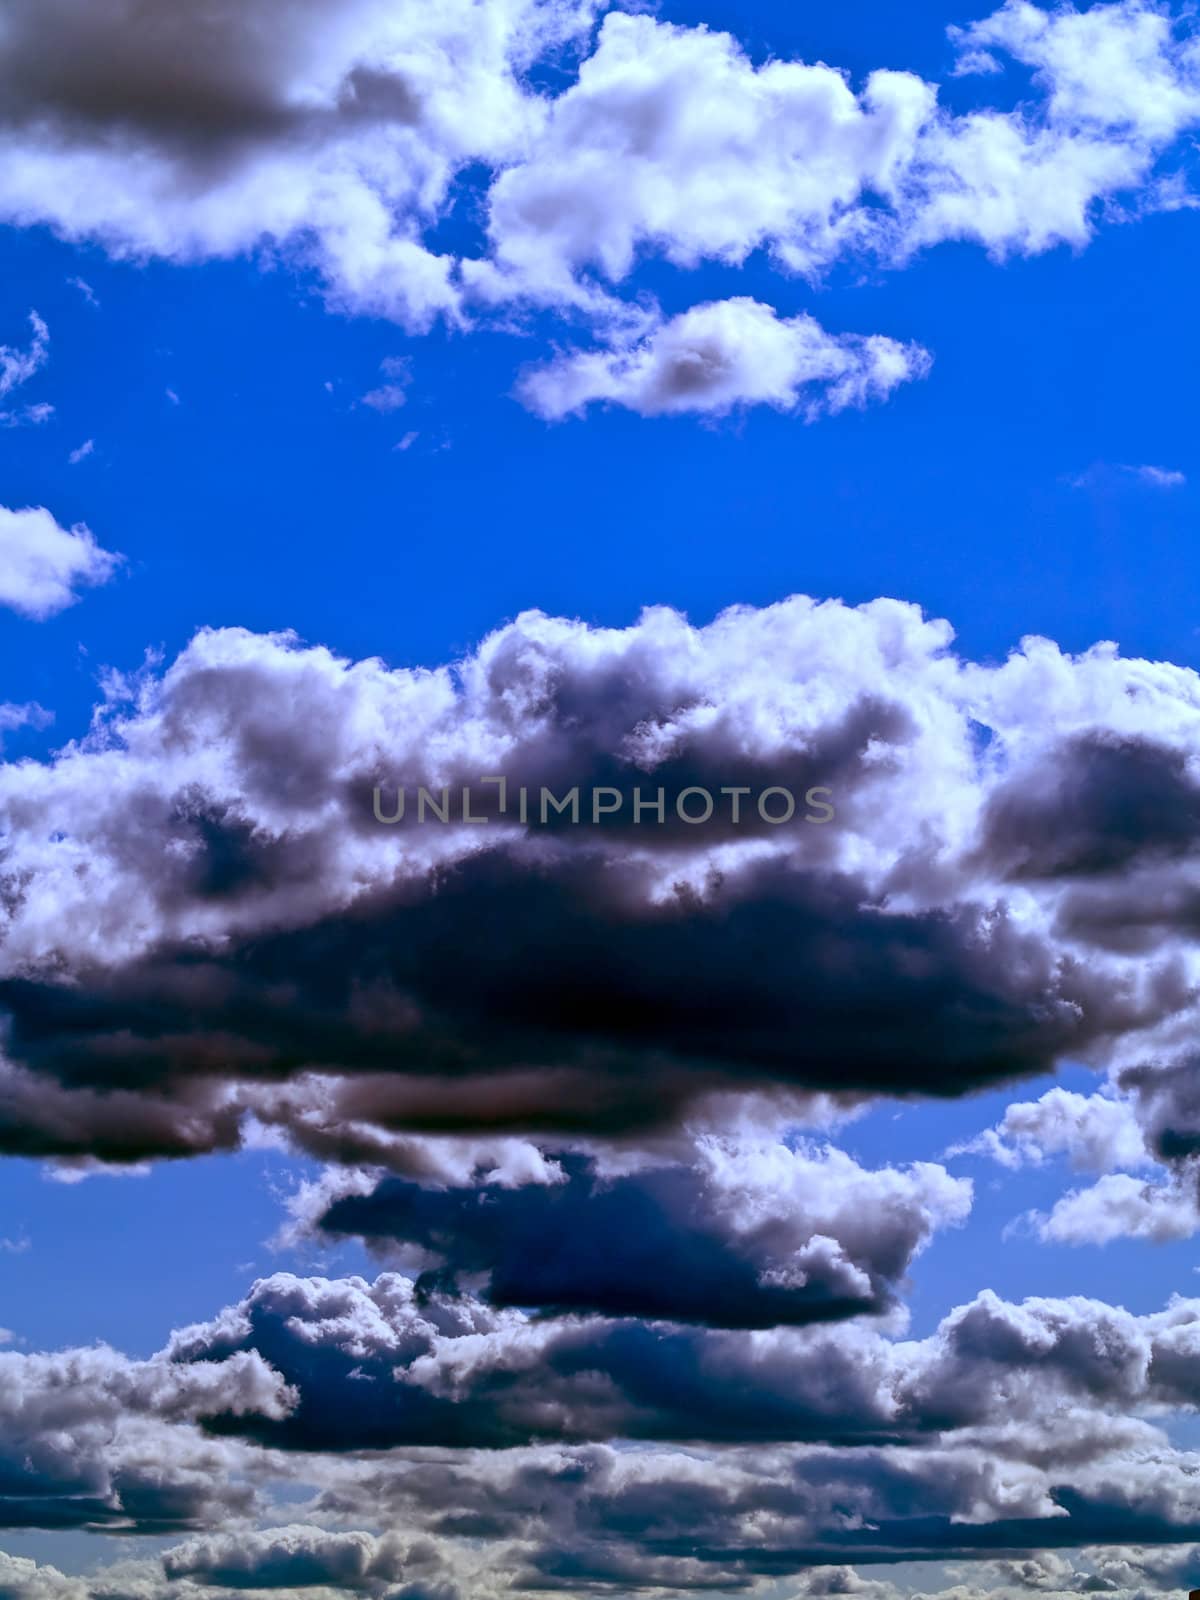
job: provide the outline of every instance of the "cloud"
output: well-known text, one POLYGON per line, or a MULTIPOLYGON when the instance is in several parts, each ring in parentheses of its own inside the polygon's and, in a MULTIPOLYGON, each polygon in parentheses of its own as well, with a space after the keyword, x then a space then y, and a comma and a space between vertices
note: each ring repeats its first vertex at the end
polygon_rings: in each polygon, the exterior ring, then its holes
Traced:
POLYGON ((558 1154, 552 1182, 433 1187, 391 1177, 364 1193, 359 1185, 310 1217, 315 1230, 416 1247, 431 1263, 423 1281, 447 1286, 486 1273, 484 1297, 491 1305, 664 1318, 723 1326, 797 1324, 880 1313, 894 1304, 894 1287, 936 1229, 964 1221, 970 1204, 970 1187, 931 1164, 869 1173, 834 1148, 791 1149, 779 1143, 707 1137, 696 1146, 692 1164, 650 1165, 604 1177, 586 1157, 558 1154))
POLYGON ((12 510, 0 506, 0 603, 33 620, 44 620, 78 601, 77 588, 104 584, 114 575, 121 558, 99 547, 89 529, 79 524, 70 531, 59 526, 49 511, 41 507, 12 510))
POLYGON ((389 384, 378 387, 364 395, 362 403, 375 410, 382 412, 390 412, 398 409, 406 403, 406 396, 404 391, 399 385, 389 384))
POLYGON ((411 378, 410 362, 405 358, 386 358, 381 364, 381 371, 385 377, 391 380, 373 389, 364 395, 361 403, 379 412, 390 413, 406 404, 406 394, 404 386, 411 378))
POLYGON ((1168 490, 1184 486, 1188 480, 1182 471, 1149 465, 1138 465, 1097 463, 1083 472, 1067 478, 1069 485, 1077 489, 1100 488, 1111 488, 1130 482, 1154 489, 1168 490))
POLYGON ((1050 1156, 1066 1154, 1075 1169, 1108 1173, 1114 1168, 1136 1168, 1154 1163, 1130 1101, 1101 1095, 1084 1096, 1055 1086, 1035 1102, 1012 1103, 997 1126, 972 1139, 952 1146, 946 1156, 970 1153, 985 1154, 1011 1170, 1026 1164, 1040 1165, 1050 1156))
POLYGON ((515 1310, 494 1312, 467 1295, 449 1295, 397 1273, 335 1280, 278 1273, 257 1281, 243 1303, 173 1335, 167 1355, 184 1370, 203 1371, 209 1362, 256 1358, 278 1376, 270 1410, 226 1410, 212 1387, 207 1428, 288 1450, 338 1452, 422 1446, 512 1448, 542 1441, 648 1440, 740 1444, 758 1441, 912 1445, 962 1434, 975 1445, 1053 1464, 1105 1454, 1114 1444, 1109 1413, 1153 1405, 1193 1409, 1200 1403, 1200 1302, 1175 1300, 1167 1310, 1144 1318, 1082 1298, 1005 1303, 988 1290, 950 1314, 927 1340, 894 1343, 873 1326, 722 1330, 627 1318, 531 1318, 515 1310), (1064 1436, 1045 1438, 1045 1418, 1060 1416, 1064 1436))
POLYGON ((67 1576, 58 1569, 48 1564, 40 1565, 32 1559, 0 1552, 0 1592, 9 1600, 90 1600, 88 1585, 84 1580, 67 1576))
POLYGON ((191 259, 258 251, 285 255, 320 274, 333 305, 423 328, 442 317, 459 326, 514 298, 584 310, 605 329, 641 315, 614 293, 647 256, 687 270, 706 260, 736 266, 761 249, 781 271, 815 276, 845 257, 901 266, 920 250, 948 239, 972 240, 997 257, 1086 243, 1107 206, 1128 214, 1180 205, 1180 184, 1166 163, 1200 120, 1200 88, 1189 24, 1144 0, 1095 5, 1084 14, 1011 3, 954 35, 959 69, 992 72, 1007 59, 1031 69, 1036 93, 1016 109, 990 105, 959 116, 940 103, 936 86, 906 71, 873 70, 857 89, 837 66, 774 58, 756 66, 729 34, 620 11, 573 0, 487 0, 484 26, 467 0, 430 7, 351 0, 177 6, 151 39, 131 24, 130 0, 17 0, 0 48, 1 219, 99 241, 113 254, 191 259), (472 256, 442 253, 434 230, 476 188, 487 227, 472 256), (549 66, 559 92, 537 90, 549 66))
POLYGON ((899 264, 920 249, 948 239, 973 240, 998 257, 1088 241, 1097 201, 1133 189, 1152 207, 1155 157, 1200 116, 1200 92, 1188 36, 1176 37, 1169 17, 1146 4, 1095 5, 1083 21, 1072 11, 1010 5, 957 36, 966 61, 994 63, 998 50, 1033 68, 1043 100, 1017 112, 987 108, 959 117, 938 106, 936 89, 909 72, 871 72, 858 94, 836 67, 773 59, 756 68, 729 34, 661 23, 649 15, 608 14, 576 81, 555 99, 527 157, 499 175, 491 187, 490 231, 495 261, 466 275, 495 292, 516 286, 545 298, 586 299, 581 276, 590 267, 611 284, 623 280, 643 255, 661 255, 682 269, 707 259, 739 264, 762 248, 784 269, 813 275, 844 255, 866 254, 899 264))
POLYGON ((69 454, 69 464, 76 465, 94 453, 95 449, 95 443, 93 439, 89 439, 69 454))
POLYGON ((738 607, 701 629, 663 608, 609 631, 530 612, 492 635, 455 671, 405 671, 235 629, 202 633, 161 676, 151 671, 105 707, 90 738, 43 762, 0 767, 0 813, 7 831, 0 1001, 9 1018, 0 1082, 0 1142, 13 1151, 121 1162, 235 1146, 252 1120, 324 1160, 387 1164, 395 1135, 509 1133, 640 1139, 714 1117, 721 1095, 774 1095, 779 1114, 826 1094, 845 1107, 874 1094, 950 1096, 1044 1072, 1065 1055, 1124 1070, 1162 1050, 1172 1060, 1193 1018, 1196 976, 1185 890, 1197 873, 1193 753, 1200 748, 1200 690, 1187 669, 1122 659, 1107 645, 1073 658, 1036 639, 996 667, 956 659, 947 626, 891 600, 856 608, 798 598, 761 611, 738 607), (828 826, 776 825, 722 802, 706 826, 681 821, 676 802, 690 788, 828 788, 837 816, 828 826), (516 816, 518 790, 604 790, 621 808, 598 822, 516 816), (488 824, 420 822, 417 786, 473 790, 488 824), (410 796, 405 820, 388 827, 372 814, 376 786, 391 815, 399 786, 410 796), (650 800, 663 789, 662 820, 632 821, 634 790, 650 800), (507 776, 507 813, 480 778, 507 776), (1151 892, 1168 866, 1178 904, 1151 892), (1143 897, 1152 915, 1129 946, 1143 897))
POLYGON ((47 362, 49 355, 49 333, 44 321, 35 310, 29 316, 32 333, 31 345, 25 350, 0 345, 0 397, 4 397, 36 375, 47 362))
MULTIPOLYGON (((1179 1299, 1145 1317, 1091 1299, 1035 1297, 1014 1305, 987 1291, 952 1312, 923 1340, 889 1336, 876 1320, 837 1328, 718 1329, 603 1317, 538 1318, 487 1308, 468 1295, 423 1294, 402 1274, 332 1279, 275 1273, 209 1321, 178 1331, 158 1356, 135 1362, 104 1347, 40 1357, 0 1351, 0 1516, 11 1526, 188 1534, 156 1563, 95 1574, 94 1593, 155 1599, 165 1584, 288 1592, 319 1586, 399 1599, 587 1586, 729 1589, 849 1562, 958 1559, 978 1562, 979 1589, 946 1591, 946 1600, 979 1600, 996 1579, 1002 1592, 1081 1593, 1173 1584, 1200 1532, 1194 1455, 1172 1448, 1144 1413, 1194 1412, 1200 1401, 1200 1302, 1179 1299), (267 1492, 274 1485, 305 1520, 286 1524, 267 1492), (1082 1561, 1053 1555, 1092 1545, 1082 1561)), ((802 1593, 897 1600, 886 1586, 836 1570, 810 1576, 802 1593)), ((55 1574, 29 1566, 4 1575, 52 1585, 55 1574)))
POLYGON ((526 407, 549 420, 584 411, 591 402, 608 400, 645 416, 690 412, 723 414, 737 406, 766 403, 784 411, 802 410, 807 420, 887 397, 898 384, 926 374, 931 364, 927 351, 882 337, 830 336, 807 314, 781 321, 772 308, 745 297, 695 307, 659 327, 633 349, 574 354, 524 374, 517 391, 526 407))
POLYGON ((0 702, 0 748, 2 748, 4 734, 29 726, 38 729, 44 729, 54 721, 53 713, 34 702, 19 704, 8 702, 0 702))
POLYGON ((337 1590, 376 1595, 387 1593, 392 1600, 456 1600, 457 1588, 446 1580, 436 1548, 430 1540, 406 1541, 394 1532, 379 1536, 364 1532, 342 1532, 298 1523, 259 1531, 198 1536, 164 1552, 161 1565, 168 1580, 191 1579, 209 1587, 254 1591, 309 1588, 326 1585, 337 1590))
POLYGON ((1137 1238, 1157 1243, 1190 1238, 1200 1231, 1200 1204, 1197 1197, 1195 1172, 1189 1180, 1170 1179, 1164 1182, 1147 1182, 1122 1173, 1105 1175, 1089 1188, 1073 1191, 1056 1202, 1048 1214, 1033 1212, 1028 1219, 1043 1241, 1076 1245, 1104 1245, 1118 1238, 1137 1238))
MULTIPOLYGON (((47 325, 34 310, 29 316, 31 331, 31 343, 25 350, 0 344, 0 399, 4 398, 38 374, 49 360, 49 335, 47 325)), ((14 410, 6 408, 0 409, 0 427, 12 428, 45 423, 54 413, 54 406, 45 402, 39 402, 14 410)))
POLYGON ((137 1362, 99 1344, 91 1349, 32 1355, 0 1350, 0 1527, 87 1527, 169 1533, 254 1509, 254 1488, 231 1471, 235 1461, 216 1441, 202 1439, 190 1423, 217 1405, 233 1414, 281 1415, 294 1400, 274 1373, 254 1354, 240 1354, 225 1362, 178 1367, 161 1359, 137 1362))

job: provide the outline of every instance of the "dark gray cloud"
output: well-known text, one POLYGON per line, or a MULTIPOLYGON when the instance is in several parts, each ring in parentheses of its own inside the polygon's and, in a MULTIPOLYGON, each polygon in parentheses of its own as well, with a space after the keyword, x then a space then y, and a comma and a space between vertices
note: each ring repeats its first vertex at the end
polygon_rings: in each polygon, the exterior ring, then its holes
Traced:
MULTIPOLYGON (((472 1299, 419 1290, 406 1276, 384 1273, 371 1285, 360 1279, 303 1279, 282 1273, 258 1282, 242 1304, 173 1337, 170 1355, 185 1366, 252 1353, 281 1376, 296 1401, 284 1411, 227 1413, 214 1403, 204 1420, 211 1430, 291 1450, 350 1451, 412 1445, 494 1449, 550 1440, 641 1439, 720 1443, 827 1441, 843 1445, 900 1444, 970 1432, 973 1445, 998 1457, 1073 1469, 1111 1449, 1120 1432, 1107 1415, 1153 1404, 1195 1409, 1200 1399, 1200 1304, 1182 1301, 1147 1319, 1087 1300, 1032 1300, 1015 1307, 987 1292, 953 1314, 924 1342, 893 1342, 871 1327, 788 1329, 756 1334, 629 1320, 578 1318, 536 1322, 517 1312, 493 1312, 472 1299)), ((1141 1439, 1135 1424, 1124 1442, 1141 1439)))
POLYGON ((1195 854, 1200 837, 1200 783, 1192 770, 1188 751, 1162 745, 1147 737, 1117 736, 1100 731, 1068 739, 1040 754, 1037 764, 1018 768, 989 799, 983 812, 981 848, 990 862, 1004 877, 1063 880, 1109 876, 1156 857, 1174 860, 1195 854))
POLYGON ((606 1176, 592 1159, 574 1151, 555 1154, 564 1181, 528 1184, 435 1186, 386 1177, 370 1191, 341 1195, 310 1221, 320 1233, 361 1235, 369 1243, 415 1245, 433 1259, 418 1284, 454 1288, 462 1279, 483 1280, 482 1294, 491 1305, 535 1307, 544 1313, 586 1312, 745 1327, 811 1323, 879 1313, 894 1305, 896 1286, 936 1227, 965 1218, 970 1190, 935 1167, 868 1173, 835 1151, 810 1152, 713 1140, 696 1159, 606 1176))

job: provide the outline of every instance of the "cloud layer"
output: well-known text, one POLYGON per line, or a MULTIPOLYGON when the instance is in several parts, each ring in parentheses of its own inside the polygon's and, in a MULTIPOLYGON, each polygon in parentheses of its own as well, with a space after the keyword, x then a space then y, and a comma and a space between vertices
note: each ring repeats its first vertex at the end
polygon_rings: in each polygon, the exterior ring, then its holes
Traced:
POLYGON ((1007 60, 1033 76, 1027 101, 958 113, 915 73, 880 68, 857 85, 835 66, 776 59, 755 63, 731 35, 575 0, 453 0, 436 8, 371 0, 179 4, 150 31, 137 25, 132 0, 15 0, 0 42, 0 219, 98 241, 118 255, 197 259, 251 252, 283 254, 319 273, 334 304, 422 329, 441 317, 459 326, 513 305, 553 306, 591 319, 603 348, 564 357, 521 389, 535 409, 554 416, 604 397, 640 410, 723 409, 735 401, 838 410, 921 372, 924 356, 881 335, 856 341, 825 333, 805 315, 772 321, 739 298, 666 320, 649 301, 621 292, 641 261, 658 257, 685 271, 705 261, 736 265, 762 250, 780 271, 814 278, 843 258, 899 265, 942 240, 969 240, 997 257, 1085 244, 1106 211, 1122 215, 1189 204, 1181 144, 1200 121, 1200 69, 1191 18, 1141 0, 1050 10, 1010 0, 991 16, 952 32, 946 67, 988 76, 1007 60), (483 221, 474 245, 455 257, 431 243, 434 228, 467 195, 483 221))

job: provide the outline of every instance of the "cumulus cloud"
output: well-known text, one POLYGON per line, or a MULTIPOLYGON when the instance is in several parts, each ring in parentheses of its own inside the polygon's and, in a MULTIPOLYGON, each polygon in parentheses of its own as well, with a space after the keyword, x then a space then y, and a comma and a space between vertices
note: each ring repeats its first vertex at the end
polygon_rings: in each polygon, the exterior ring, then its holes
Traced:
POLYGON ((167 1354, 186 1371, 202 1371, 210 1362, 257 1358, 278 1376, 271 1409, 226 1410, 211 1386, 208 1427, 290 1450, 355 1450, 404 1446, 510 1447, 546 1440, 579 1441, 630 1438, 740 1444, 756 1440, 910 1444, 961 1433, 976 1444, 1051 1463, 1112 1448, 1094 1432, 1106 1408, 1127 1411, 1151 1405, 1193 1409, 1200 1403, 1200 1302, 1181 1300, 1144 1319, 1094 1301, 1034 1299, 1015 1307, 987 1291, 949 1315, 929 1339, 893 1342, 875 1327, 727 1330, 625 1318, 532 1319, 522 1311, 494 1311, 469 1296, 445 1294, 397 1273, 333 1280, 278 1273, 257 1282, 242 1303, 174 1335, 167 1354), (1037 1438, 1049 1415, 1059 1418, 1061 1438, 1037 1438))
MULTIPOLYGON (((1149 1418, 1200 1406, 1200 1301, 1178 1299, 1150 1316, 1078 1297, 1007 1302, 988 1292, 955 1309, 923 1340, 899 1338, 874 1320, 837 1328, 717 1329, 615 1317, 532 1318, 384 1273, 373 1282, 273 1274, 208 1322, 179 1330, 161 1354, 137 1363, 104 1348, 37 1358, 0 1353, 0 1510, 11 1525, 187 1533, 156 1562, 118 1564, 89 1578, 89 1593, 154 1600, 164 1592, 325 1589, 409 1599, 564 1589, 732 1589, 812 1570, 798 1593, 896 1600, 886 1585, 846 1570, 846 1562, 971 1560, 980 1584, 942 1591, 945 1600, 979 1600, 988 1590, 1076 1594, 1177 1586, 1200 1530, 1196 1456, 1172 1448, 1149 1418), (270 1515, 269 1482, 306 1498, 301 1522, 270 1515)), ((60 1573, 7 1559, 0 1571, 24 1600, 77 1600, 60 1573)))
POLYGON ((403 671, 237 630, 202 633, 162 675, 151 670, 111 700, 90 736, 47 761, 0 768, 0 813, 6 829, 0 1001, 9 1018, 0 1081, 0 1140, 11 1150, 119 1161, 236 1145, 251 1117, 324 1160, 386 1164, 393 1134, 554 1131, 579 1138, 675 1129, 720 1094, 828 1095, 845 1106, 877 1093, 951 1095, 1045 1071, 1065 1055, 1124 1070, 1160 1047, 1173 1058, 1192 1017, 1194 972, 1187 920, 1154 899, 1154 924, 1128 949, 1131 909, 1166 864, 1179 894, 1196 877, 1194 752, 1200 745, 1200 678, 1185 668, 1123 660, 1106 645, 1074 658, 1033 640, 1000 666, 978 667, 951 654, 949 627, 895 601, 852 608, 797 599, 760 611, 738 607, 701 629, 660 608, 627 629, 598 630, 531 612, 492 635, 455 671, 403 671), (704 826, 685 821, 677 802, 695 788, 829 793, 833 822, 777 824, 723 796, 704 826), (418 785, 459 803, 465 786, 484 825, 419 819, 418 785), (540 790, 584 793, 582 820, 536 810, 540 790), (635 793, 657 805, 663 818, 633 820, 635 793), (507 806, 480 778, 505 775, 507 806), (615 808, 592 823, 591 794, 615 808), (534 796, 527 820, 518 816, 520 787, 534 796))
POLYGON ((1200 1232, 1200 1205, 1194 1171, 1189 1178, 1150 1182, 1122 1173, 1107 1174, 1089 1188, 1074 1190, 1057 1201, 1049 1213, 1032 1212, 1028 1219, 1041 1239, 1054 1243, 1104 1245, 1118 1238, 1136 1238, 1158 1243, 1189 1238, 1200 1232))
MULTIPOLYGON (((513 297, 586 310, 606 327, 641 315, 615 292, 642 259, 657 254, 683 270, 707 260, 738 264, 762 248, 782 271, 816 274, 846 255, 898 264, 943 239, 970 239, 997 256, 1086 243, 1105 205, 1129 212, 1181 205, 1181 187, 1164 161, 1200 120, 1200 79, 1189 21, 1144 0, 1046 10, 1013 0, 955 35, 959 68, 989 71, 1008 58, 1032 70, 1036 94, 1025 104, 956 114, 940 103, 936 87, 907 71, 875 70, 857 87, 834 66, 773 58, 757 66, 729 34, 611 9, 582 0, 490 0, 481 11, 464 0, 431 8, 369 0, 176 6, 150 39, 134 23, 130 0, 18 0, 0 43, 1 219, 97 240, 116 253, 191 258, 280 250, 316 268, 334 304, 423 328, 440 316, 459 323, 513 297), (471 255, 441 253, 432 231, 472 185, 483 189, 486 227, 471 255), (536 88, 550 66, 558 92, 536 88)), ((621 386, 635 397, 662 387, 582 354, 564 368, 559 387, 621 386)), ((914 358, 879 340, 856 364, 892 384, 914 358)), ((804 328, 782 324, 774 331, 772 366, 802 373, 804 328)))
POLYGON ((458 1590, 446 1580, 436 1546, 429 1540, 406 1541, 393 1532, 379 1537, 362 1531, 337 1531, 299 1523, 257 1531, 200 1536, 165 1551, 161 1559, 167 1579, 188 1578, 208 1586, 237 1590, 305 1589, 320 1586, 369 1595, 388 1594, 392 1600, 455 1600, 458 1590))
POLYGON ((114 575, 121 558, 101 548, 87 527, 79 525, 69 530, 62 528, 45 508, 8 509, 0 506, 0 603, 33 620, 44 620, 77 602, 77 588, 104 584, 114 575))
POLYGON ((927 374, 931 359, 922 348, 881 337, 832 336, 808 315, 780 320, 772 308, 745 297, 698 306, 667 322, 634 347, 570 355, 525 374, 517 389, 526 407, 549 420, 584 411, 591 402, 608 401, 647 416, 689 412, 723 414, 738 406, 767 404, 784 411, 800 410, 808 420, 887 397, 898 384, 927 374))
POLYGON ((218 1406, 232 1414, 283 1415, 294 1398, 257 1354, 238 1354, 225 1361, 183 1367, 161 1358, 137 1363, 103 1345, 89 1349, 37 1355, 0 1350, 0 1527, 88 1527, 170 1532, 205 1524, 213 1518, 253 1511, 256 1495, 219 1442, 203 1438, 192 1423, 218 1406))
POLYGON ((1011 1103, 1000 1123, 971 1140, 952 1146, 947 1155, 978 1153, 990 1156, 1005 1167, 1016 1168, 1024 1164, 1041 1165, 1049 1156, 1066 1155, 1075 1169, 1109 1174, 1114 1168, 1136 1168, 1154 1163, 1131 1102, 1111 1096, 1078 1094, 1055 1086, 1035 1102, 1011 1103))
POLYGON ((721 1326, 756 1326, 823 1321, 883 1312, 894 1303, 894 1289, 935 1229, 966 1220, 971 1187, 931 1164, 868 1173, 839 1150, 709 1136, 698 1141, 692 1163, 639 1164, 636 1170, 605 1176, 586 1156, 560 1153, 546 1182, 431 1187, 401 1178, 386 1178, 370 1188, 355 1180, 346 1195, 313 1193, 309 1225, 328 1234, 358 1234, 373 1243, 412 1246, 430 1262, 421 1282, 445 1285, 486 1273, 484 1296, 492 1305, 665 1318, 721 1326))

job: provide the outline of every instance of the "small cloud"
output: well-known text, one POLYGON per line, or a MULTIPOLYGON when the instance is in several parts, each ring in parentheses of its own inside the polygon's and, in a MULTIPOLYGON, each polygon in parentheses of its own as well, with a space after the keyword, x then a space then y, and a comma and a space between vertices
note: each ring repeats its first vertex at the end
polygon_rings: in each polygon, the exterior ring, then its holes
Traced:
POLYGON ((100 548, 89 529, 81 524, 69 529, 61 527, 48 509, 33 507, 15 510, 0 506, 0 603, 33 620, 44 620, 76 602, 78 587, 105 584, 115 573, 122 557, 100 548))
POLYGON ((380 372, 390 381, 373 389, 363 396, 361 403, 380 412, 393 412, 406 403, 406 394, 403 385, 411 381, 411 364, 405 357, 389 357, 380 362, 380 372))
POLYGON ((31 311, 29 317, 32 333, 31 341, 27 349, 22 350, 0 344, 0 396, 4 396, 33 377, 48 362, 49 338, 47 325, 36 311, 31 311))
POLYGON ((946 34, 957 55, 950 75, 957 77, 972 75, 996 75, 1004 70, 1002 63, 991 51, 971 43, 971 29, 952 24, 946 28, 946 34))
POLYGON ((1134 473, 1140 481, 1152 486, 1166 489, 1180 487, 1186 484, 1186 476, 1182 471, 1166 469, 1151 465, 1142 465, 1128 470, 1134 473))
POLYGON ((23 1254, 31 1250, 31 1242, 27 1236, 22 1235, 19 1239, 12 1239, 5 1237, 0 1237, 0 1253, 11 1254, 23 1254))
POLYGON ((397 384, 387 384, 370 391, 362 397, 362 404, 381 412, 390 412, 398 409, 406 403, 405 391, 397 384))
POLYGON ((181 402, 179 395, 171 388, 166 388, 165 393, 166 397, 172 405, 179 406, 181 402))
POLYGON ((100 303, 92 287, 81 277, 76 276, 68 279, 68 284, 76 289, 92 307, 98 307, 100 303))
POLYGON ((7 428, 15 428, 23 426, 37 426, 46 422, 54 415, 55 407, 51 404, 44 402, 28 406, 18 411, 0 411, 0 426, 7 428))
POLYGON ((79 1184, 92 1177, 143 1178, 151 1175, 151 1165, 145 1162, 121 1165, 111 1164, 89 1156, 61 1158, 47 1163, 43 1169, 43 1176, 51 1182, 71 1186, 79 1184))
POLYGON ((403 436, 403 438, 393 447, 394 451, 405 451, 409 450, 419 437, 419 431, 410 431, 403 436))
POLYGON ((93 454, 95 450, 94 440, 88 439, 80 446, 69 454, 69 462, 74 466, 93 454))
POLYGON ((42 730, 51 725, 54 719, 54 714, 35 702, 20 704, 5 702, 0 704, 0 748, 3 748, 3 735, 27 726, 42 730))
POLYGON ((1136 482, 1151 488, 1167 490, 1184 486, 1188 480, 1182 471, 1150 465, 1112 464, 1100 462, 1094 464, 1081 473, 1067 476, 1065 480, 1070 487, 1077 489, 1113 487, 1122 482, 1136 482))

